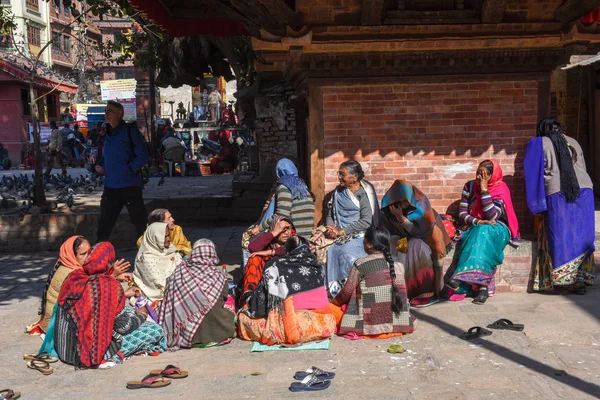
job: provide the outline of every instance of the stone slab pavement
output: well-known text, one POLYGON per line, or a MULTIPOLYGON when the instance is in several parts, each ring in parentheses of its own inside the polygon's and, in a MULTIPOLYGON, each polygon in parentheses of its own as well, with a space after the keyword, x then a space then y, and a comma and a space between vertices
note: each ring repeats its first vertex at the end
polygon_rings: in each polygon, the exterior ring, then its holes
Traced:
MULTIPOLYGON (((0 389, 7 387, 23 392, 23 399, 57 399, 156 398, 209 399, 253 398, 279 399, 292 398, 407 399, 591 399, 600 397, 600 290, 592 288, 586 296, 560 296, 518 293, 498 294, 481 307, 466 301, 459 303, 446 302, 425 309, 413 310, 419 324, 415 333, 395 339, 351 341, 337 336, 332 339, 330 351, 281 351, 250 353, 251 344, 236 339, 231 344, 217 348, 185 350, 163 354, 159 357, 135 357, 109 370, 74 370, 72 366, 60 363, 54 364, 55 372, 47 377, 27 368, 22 358, 24 353, 35 352, 41 344, 40 338, 23 334, 25 326, 36 321, 40 298, 47 271, 55 263, 56 253, 0 255, 0 358, 3 362, 0 389), (331 387, 323 392, 293 394, 288 391, 294 372, 314 365, 337 373, 331 387), (144 377, 150 370, 163 367, 172 363, 190 371, 189 378, 174 381, 167 388, 155 390, 127 390, 124 383, 144 377), (462 341, 455 335, 473 326, 484 326, 500 318, 507 318, 525 325, 525 332, 495 331, 492 336, 471 341, 462 341), (389 345, 398 343, 408 350, 402 354, 389 354, 385 351, 389 345)), ((217 245, 222 261, 228 263, 230 272, 235 273, 240 260, 239 235, 245 226, 211 228, 184 228, 190 238, 210 237, 217 245)), ((131 259, 136 255, 133 249, 118 250, 118 256, 131 259)))
MULTIPOLYGON (((165 177, 163 184, 159 185, 160 177, 151 177, 145 186, 143 195, 146 202, 154 200, 167 200, 173 198, 196 199, 232 196, 232 187, 233 175, 212 175, 210 176, 188 177, 165 177)), ((103 188, 99 187, 93 193, 79 193, 74 197, 75 202, 72 211, 77 212, 83 212, 98 211, 103 188)), ((3 176, 22 175, 27 175, 33 180, 34 170, 6 170, 0 172, 0 180, 3 176)), ((68 168, 67 173, 74 179, 82 176, 87 176, 87 170, 83 168, 68 168)), ((47 200, 55 200, 59 190, 53 190, 46 193, 47 200)), ((58 207, 59 211, 68 211, 65 204, 60 203, 58 207)), ((51 174, 61 174, 61 169, 53 169, 51 174)))

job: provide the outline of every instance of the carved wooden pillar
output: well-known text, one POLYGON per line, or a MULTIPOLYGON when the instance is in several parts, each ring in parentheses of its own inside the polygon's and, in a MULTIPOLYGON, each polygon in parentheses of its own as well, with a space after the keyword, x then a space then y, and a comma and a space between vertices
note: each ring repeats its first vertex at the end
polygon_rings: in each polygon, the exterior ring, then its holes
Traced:
POLYGON ((397 3, 397 9, 400 10, 405 10, 406 8, 406 0, 398 0, 397 3))
POLYGON ((456 10, 464 10, 464 0, 455 0, 454 5, 456 10))

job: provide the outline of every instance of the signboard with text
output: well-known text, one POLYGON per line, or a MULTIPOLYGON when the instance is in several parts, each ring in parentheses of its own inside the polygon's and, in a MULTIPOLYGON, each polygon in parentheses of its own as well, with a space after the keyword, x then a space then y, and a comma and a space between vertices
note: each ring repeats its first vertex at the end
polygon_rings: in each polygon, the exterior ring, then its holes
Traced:
POLYGON ((118 100, 135 99, 136 95, 136 79, 119 79, 117 80, 113 80, 101 81, 100 83, 102 99, 103 102, 110 100, 118 100))

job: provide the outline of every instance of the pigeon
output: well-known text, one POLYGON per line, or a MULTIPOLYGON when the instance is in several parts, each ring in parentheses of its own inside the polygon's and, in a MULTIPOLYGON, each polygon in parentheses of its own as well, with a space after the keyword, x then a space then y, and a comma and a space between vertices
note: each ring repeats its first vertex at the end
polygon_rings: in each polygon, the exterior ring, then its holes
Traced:
POLYGON ((71 210, 74 203, 74 200, 73 195, 70 194, 67 199, 66 203, 67 207, 71 210))
POLYGON ((165 178, 164 180, 164 175, 162 175, 158 183, 158 186, 160 186, 164 184, 165 178))
POLYGON ((28 203, 24 201, 23 202, 19 209, 20 221, 24 221, 24 217, 27 212, 31 207, 31 203, 30 205, 26 204, 28 203))

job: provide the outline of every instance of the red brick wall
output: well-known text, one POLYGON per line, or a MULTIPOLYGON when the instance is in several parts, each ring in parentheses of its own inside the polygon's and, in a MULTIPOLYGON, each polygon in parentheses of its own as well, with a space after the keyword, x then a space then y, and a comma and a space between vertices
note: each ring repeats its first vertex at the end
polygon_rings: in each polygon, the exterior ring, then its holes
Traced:
POLYGON ((351 158, 361 162, 368 180, 375 184, 380 199, 395 179, 406 179, 424 191, 437 211, 444 213, 452 204, 460 199, 461 189, 466 181, 474 178, 476 167, 484 158, 493 158, 499 161, 505 174, 505 180, 511 189, 518 216, 525 229, 531 226, 531 217, 526 209, 522 169, 525 144, 535 135, 538 96, 537 81, 498 81, 490 82, 377 85, 325 87, 323 91, 324 146, 326 191, 332 190, 337 184, 336 173, 340 162, 351 158))

